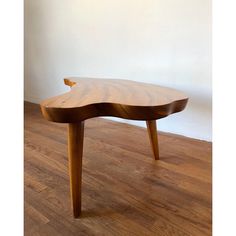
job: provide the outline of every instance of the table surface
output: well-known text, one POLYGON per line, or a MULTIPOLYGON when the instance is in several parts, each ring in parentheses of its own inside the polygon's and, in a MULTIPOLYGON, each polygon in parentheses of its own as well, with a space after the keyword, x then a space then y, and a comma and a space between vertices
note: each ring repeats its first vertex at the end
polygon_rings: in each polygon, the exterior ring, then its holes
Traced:
POLYGON ((137 120, 154 120, 162 118, 176 112, 182 111, 185 107, 189 98, 183 93, 174 89, 151 84, 119 79, 106 79, 74 77, 73 78, 64 79, 65 84, 71 87, 70 91, 61 95, 47 99, 41 102, 41 109, 46 119, 57 122, 68 123, 72 123, 82 121, 92 117, 103 116, 112 116, 137 120))

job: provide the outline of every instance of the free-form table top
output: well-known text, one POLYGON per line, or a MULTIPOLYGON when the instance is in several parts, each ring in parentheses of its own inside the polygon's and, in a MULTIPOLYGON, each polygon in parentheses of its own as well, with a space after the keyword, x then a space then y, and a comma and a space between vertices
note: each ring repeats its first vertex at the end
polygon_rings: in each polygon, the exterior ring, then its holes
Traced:
POLYGON ((64 80, 65 84, 71 86, 71 91, 58 96, 47 99, 41 102, 41 110, 46 119, 56 122, 67 123, 76 123, 93 117, 102 116, 111 116, 129 119, 140 120, 155 120, 183 110, 187 104, 188 98, 185 94, 177 90, 152 84, 142 83, 128 80, 114 79, 105 79, 74 77, 76 78, 68 78, 64 80))

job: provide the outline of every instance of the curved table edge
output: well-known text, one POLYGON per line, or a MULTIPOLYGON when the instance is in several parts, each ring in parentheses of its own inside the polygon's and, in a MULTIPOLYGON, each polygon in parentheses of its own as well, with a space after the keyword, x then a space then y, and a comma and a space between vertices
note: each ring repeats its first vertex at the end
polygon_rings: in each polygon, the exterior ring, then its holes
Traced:
POLYGON ((62 123, 73 123, 80 122, 92 118, 102 116, 108 116, 121 118, 135 120, 156 120, 181 111, 185 108, 188 101, 188 97, 184 99, 171 102, 172 103, 156 106, 139 106, 127 105, 115 103, 95 103, 79 107, 66 108, 50 107, 44 106, 42 101, 40 105, 42 113, 45 118, 50 121, 62 123))

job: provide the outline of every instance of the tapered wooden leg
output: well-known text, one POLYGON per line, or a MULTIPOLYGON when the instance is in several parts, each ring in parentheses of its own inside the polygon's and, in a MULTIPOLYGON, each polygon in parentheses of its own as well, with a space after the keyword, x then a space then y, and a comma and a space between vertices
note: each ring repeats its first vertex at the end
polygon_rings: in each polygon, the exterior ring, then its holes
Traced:
POLYGON ((146 121, 148 131, 150 142, 153 152, 155 159, 156 160, 160 159, 159 158, 159 154, 158 139, 157 131, 156 122, 155 120, 149 120, 151 121, 146 121))
POLYGON ((82 158, 83 150, 84 128, 84 122, 80 122, 82 123, 70 123, 68 129, 68 148, 69 164, 70 186, 71 197, 73 213, 74 217, 76 218, 80 215, 81 211, 81 194, 82 172, 82 158))

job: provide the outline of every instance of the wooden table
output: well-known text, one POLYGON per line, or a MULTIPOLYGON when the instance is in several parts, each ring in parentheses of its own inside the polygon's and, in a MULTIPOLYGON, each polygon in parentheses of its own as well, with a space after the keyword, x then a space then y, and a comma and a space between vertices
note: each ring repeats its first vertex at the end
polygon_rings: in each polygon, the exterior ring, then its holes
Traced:
POLYGON ((71 91, 61 95, 42 101, 40 105, 43 114, 46 119, 53 122, 68 123, 68 149, 69 163, 70 185, 71 196, 73 212, 75 218, 79 216, 81 212, 81 190, 82 168, 83 141, 84 135, 84 121, 87 119, 100 116, 110 116, 136 120, 146 120, 151 145, 155 159, 159 160, 158 140, 156 124, 156 120, 167 116, 173 113, 179 112, 183 110, 187 104, 188 98, 182 93, 173 89, 168 88, 155 85, 126 80, 110 79, 80 78, 69 78, 64 80, 65 84, 71 87, 71 91))

